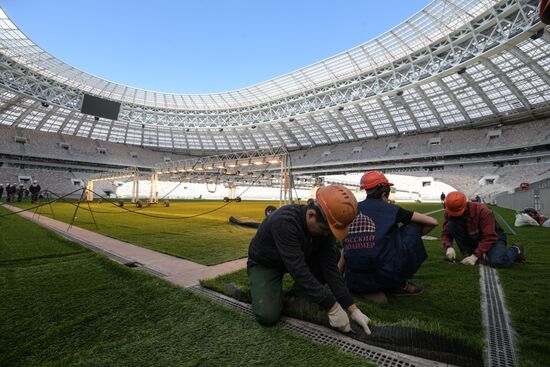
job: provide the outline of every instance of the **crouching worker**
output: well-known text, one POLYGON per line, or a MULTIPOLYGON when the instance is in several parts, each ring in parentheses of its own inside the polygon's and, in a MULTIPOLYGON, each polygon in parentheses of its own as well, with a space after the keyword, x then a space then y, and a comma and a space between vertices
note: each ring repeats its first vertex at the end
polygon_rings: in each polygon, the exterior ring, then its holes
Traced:
POLYGON ((418 270, 427 256, 421 236, 432 230, 438 223, 436 219, 420 213, 409 211, 388 202, 391 184, 383 173, 378 171, 370 171, 363 175, 360 182, 360 190, 366 190, 367 198, 358 204, 359 214, 350 226, 350 230, 344 241, 343 255, 339 264, 339 268, 344 271, 347 285, 350 291, 363 294, 367 300, 382 304, 387 302, 386 292, 398 295, 414 295, 422 293, 424 286, 408 282, 418 270))
POLYGON ((474 265, 479 261, 493 267, 502 268, 510 267, 515 262, 521 262, 525 260, 523 246, 517 244, 506 249, 506 235, 495 219, 490 209, 480 202, 468 202, 464 193, 454 191, 448 194, 445 200, 445 206, 444 223, 442 231, 443 244, 448 260, 454 261, 457 256, 452 244, 454 238, 461 252, 466 257, 460 262, 465 265, 474 265))
POLYGON ((315 200, 310 200, 307 205, 292 204, 281 207, 275 211, 263 221, 250 244, 247 268, 250 285, 253 311, 257 319, 262 325, 269 326, 274 324, 279 320, 283 305, 282 282, 284 273, 289 273, 295 282, 295 289, 328 311, 330 325, 345 333, 350 331, 350 321, 345 309, 349 311, 351 318, 369 334, 369 319, 356 306, 345 285, 344 280, 337 266, 339 255, 334 238, 343 239, 349 230, 348 226, 356 216, 357 202, 350 190, 341 185, 330 185, 321 188, 317 191, 315 200), (325 282, 330 287, 332 294, 324 287, 325 282))

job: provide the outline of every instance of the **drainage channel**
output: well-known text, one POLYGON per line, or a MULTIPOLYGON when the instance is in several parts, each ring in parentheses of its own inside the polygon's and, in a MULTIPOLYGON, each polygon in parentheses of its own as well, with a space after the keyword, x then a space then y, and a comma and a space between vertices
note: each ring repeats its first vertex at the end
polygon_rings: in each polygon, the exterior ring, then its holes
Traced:
MULTIPOLYGON (((285 329, 290 330, 296 333, 309 338, 318 343, 335 345, 344 351, 356 354, 379 366, 390 367, 418 367, 451 366, 451 365, 438 362, 384 349, 363 343, 332 330, 322 326, 283 316, 278 324, 285 329)), ((250 305, 197 285, 190 288, 188 288, 196 293, 206 296, 211 299, 224 304, 249 316, 254 316, 250 305)))
POLYGON ((515 333, 511 325, 511 321, 505 301, 503 293, 496 270, 488 266, 480 265, 480 281, 482 297, 482 303, 481 308, 486 340, 486 353, 488 360, 488 366, 493 367, 516 367, 517 357, 515 345, 515 333))

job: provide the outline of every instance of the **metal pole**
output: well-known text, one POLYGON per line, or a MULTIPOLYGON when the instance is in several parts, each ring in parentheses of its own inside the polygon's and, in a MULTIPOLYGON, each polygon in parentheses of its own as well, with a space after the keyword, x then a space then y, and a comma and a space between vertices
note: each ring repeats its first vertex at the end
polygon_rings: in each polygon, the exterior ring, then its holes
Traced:
POLYGON ((84 198, 86 194, 86 188, 83 188, 82 191, 80 198, 78 201, 77 205, 70 224, 67 230, 67 232, 70 230, 73 225, 76 218, 77 212, 79 208, 81 201, 85 199, 84 198))
POLYGON ((280 208, 283 204, 283 187, 284 175, 283 177, 284 164, 283 159, 281 159, 280 170, 280 174, 279 178, 280 184, 280 191, 279 206, 280 208))

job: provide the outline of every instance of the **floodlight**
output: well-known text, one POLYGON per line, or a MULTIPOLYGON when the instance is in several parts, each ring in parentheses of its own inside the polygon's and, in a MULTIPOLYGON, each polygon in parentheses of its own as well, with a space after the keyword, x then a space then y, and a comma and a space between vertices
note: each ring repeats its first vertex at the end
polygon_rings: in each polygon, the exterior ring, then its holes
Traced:
POLYGON ((48 106, 50 105, 46 102, 41 102, 41 105, 46 108, 50 107, 48 106))
POLYGON ((339 106, 338 109, 338 111, 340 111, 344 110, 344 106, 339 106))
POLYGON ((400 91, 397 91, 396 95, 398 96, 402 96, 403 95, 403 91, 402 90, 398 90, 400 91))
POLYGON ((461 75, 465 73, 466 72, 466 68, 461 68, 461 69, 457 71, 457 74, 461 75))
POLYGON ((99 121, 99 117, 95 116, 94 115, 94 120, 97 121, 99 121))

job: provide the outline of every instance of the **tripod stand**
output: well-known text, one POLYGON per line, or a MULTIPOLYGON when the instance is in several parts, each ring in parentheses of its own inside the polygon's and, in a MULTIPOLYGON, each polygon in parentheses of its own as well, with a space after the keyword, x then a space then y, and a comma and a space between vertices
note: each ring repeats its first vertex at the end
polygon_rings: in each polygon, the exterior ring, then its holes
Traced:
MULTIPOLYGON (((78 210, 80 207, 80 203, 86 198, 86 194, 88 189, 84 187, 81 194, 80 199, 79 199, 76 207, 72 217, 71 222, 67 230, 67 232, 71 229, 75 221, 78 210)), ((90 202, 86 200, 88 207, 88 209, 92 217, 92 219, 97 230, 98 226, 96 220, 90 205, 90 202)))

